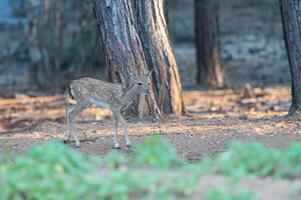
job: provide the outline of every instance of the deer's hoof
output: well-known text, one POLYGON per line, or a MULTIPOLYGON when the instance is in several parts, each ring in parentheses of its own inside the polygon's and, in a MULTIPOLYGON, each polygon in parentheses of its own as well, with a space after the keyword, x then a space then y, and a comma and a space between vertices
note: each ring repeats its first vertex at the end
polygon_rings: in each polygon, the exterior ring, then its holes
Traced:
POLYGON ((126 141, 126 145, 129 149, 132 145, 131 142, 127 137, 126 141))
POLYGON ((121 148, 119 144, 120 143, 115 143, 114 146, 115 149, 120 149, 121 148))
POLYGON ((63 140, 63 143, 66 144, 67 144, 68 141, 67 140, 63 140))

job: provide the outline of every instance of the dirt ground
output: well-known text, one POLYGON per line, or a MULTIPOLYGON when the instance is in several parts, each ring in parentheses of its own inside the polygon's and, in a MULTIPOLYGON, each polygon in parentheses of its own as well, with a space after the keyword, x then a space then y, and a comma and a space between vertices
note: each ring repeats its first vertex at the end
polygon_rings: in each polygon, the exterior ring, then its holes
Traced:
MULTIPOLYGON (((129 131, 134 144, 145 139, 148 135, 161 134, 168 138, 175 146, 182 156, 191 161, 198 160, 204 155, 217 153, 226 149, 225 143, 230 140, 259 141, 271 147, 282 148, 294 141, 301 139, 300 120, 284 118, 290 106, 290 80, 289 69, 283 41, 281 22, 278 5, 273 5, 275 10, 257 5, 243 5, 247 2, 229 1, 222 1, 220 17, 222 53, 224 64, 226 86, 234 89, 204 90, 196 86, 195 78, 196 70, 195 48, 191 42, 176 43, 175 52, 181 76, 182 84, 185 89, 184 96, 188 115, 179 117, 170 116, 160 120, 145 118, 141 120, 135 119, 128 119, 129 125, 129 131), (242 89, 248 83, 256 88, 242 89)), ((19 152, 25 152, 31 145, 52 139, 62 140, 66 128, 64 104, 62 95, 31 97, 20 94, 7 98, 0 98, 0 154, 9 149, 19 152)), ((82 147, 77 150, 99 155, 102 155, 112 149, 112 123, 109 117, 110 113, 104 110, 93 108, 83 113, 78 119, 76 126, 82 141, 82 147)), ((174 13, 175 21, 181 21, 179 28, 170 32, 184 33, 189 32, 193 35, 193 15, 192 10, 193 0, 183 9, 181 5, 174 13)), ((124 136, 119 136, 123 152, 131 152, 132 150, 125 147, 124 136)), ((12 69, 12 64, 6 65, 0 63, 3 70, 12 69)), ((0 38, 0 42, 10 41, 4 38, 0 38)), ((9 77, 19 77, 15 74, 9 77)), ((75 146, 72 142, 69 146, 75 146)), ((26 84, 22 82, 22 87, 26 84)), ((33 85, 30 90, 34 90, 33 85)))
MULTIPOLYGON (((191 161, 199 160, 204 155, 209 155, 226 150, 225 144, 230 140, 239 140, 247 142, 258 141, 270 147, 282 148, 294 141, 301 140, 301 121, 294 119, 290 119, 285 117, 290 104, 290 89, 285 87, 260 89, 254 88, 235 91, 231 89, 206 91, 198 90, 185 91, 185 102, 187 110, 187 115, 179 117, 171 116, 158 120, 149 118, 137 119, 133 118, 127 119, 131 137, 134 145, 150 135, 158 134, 163 135, 175 146, 179 154, 191 161)), ((62 140, 66 128, 63 96, 30 97, 20 95, 13 99, 0 99, 0 154, 9 149, 18 152, 24 152, 33 145, 49 140, 62 140)), ((82 146, 78 151, 99 155, 103 155, 112 149, 112 124, 109 111, 96 108, 89 108, 77 120, 76 126, 81 138, 82 146)), ((119 127, 119 137, 122 147, 121 151, 129 153, 133 150, 126 148, 122 131, 119 127)), ((74 143, 68 144, 73 147, 74 143)))
MULTIPOLYGON (((131 155, 136 144, 144 140, 148 136, 157 134, 164 135, 175 147, 180 155, 191 162, 195 162, 204 156, 218 153, 227 150, 226 143, 231 140, 237 140, 247 142, 258 141, 269 147, 281 149, 294 141, 301 141, 301 123, 300 119, 285 117, 290 105, 290 76, 287 58, 283 40, 280 14, 278 4, 270 4, 266 1, 261 1, 267 5, 257 3, 250 4, 246 1, 237 1, 233 0, 221 1, 220 19, 221 41, 221 53, 223 60, 226 86, 231 89, 206 90, 197 86, 195 81, 196 67, 193 26, 193 1, 189 0, 183 5, 175 6, 170 19, 171 35, 178 40, 174 47, 183 86, 185 90, 184 97, 187 114, 179 117, 169 116, 159 120, 148 118, 139 119, 131 118, 127 119, 129 132, 134 146, 130 149, 125 146, 125 139, 119 127, 119 139, 122 147, 121 151, 131 155), (244 87, 250 83, 254 88, 250 86, 244 87)), ((11 62, 0 61, 0 84, 2 93, 0 99, 0 155, 9 149, 19 153, 24 153, 33 145, 50 140, 62 140, 66 130, 65 105, 62 95, 32 97, 27 95, 45 95, 43 91, 37 91, 36 85, 32 85, 32 79, 29 73, 28 63, 11 62), (27 92, 23 94, 7 95, 7 91, 14 92, 27 92), (11 87, 5 88, 6 84, 11 87)), ((82 147, 75 150, 101 156, 112 150, 113 145, 112 136, 112 122, 108 111, 97 108, 90 108, 77 118, 76 127, 81 139, 82 147)), ((300 180, 273 180, 269 177, 261 180, 248 179, 242 182, 240 186, 248 188, 264 199, 299 199, 301 192, 300 180), (289 190, 293 187, 297 188, 295 198, 289 195, 289 190)), ((191 199, 198 199, 206 191, 213 186, 224 185, 223 177, 210 176, 202 179, 198 190, 191 199)), ((16 38, 9 39, 13 33, 6 34, 3 30, 0 34, 1 51, 7 45, 14 47, 16 38)), ((75 144, 71 142, 69 146, 73 148, 75 144)))

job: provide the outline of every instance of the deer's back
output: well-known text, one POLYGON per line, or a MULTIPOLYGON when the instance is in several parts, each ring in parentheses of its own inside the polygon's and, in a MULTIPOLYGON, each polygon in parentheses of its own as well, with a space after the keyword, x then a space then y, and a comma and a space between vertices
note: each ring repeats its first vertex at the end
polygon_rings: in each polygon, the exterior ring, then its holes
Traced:
POLYGON ((103 81, 89 77, 84 77, 86 78, 76 79, 78 80, 73 80, 70 85, 70 91, 71 95, 76 99, 74 100, 80 101, 89 98, 97 98, 100 100, 107 102, 112 102, 118 100, 123 95, 124 91, 123 85, 122 84, 112 83, 104 81, 103 81))

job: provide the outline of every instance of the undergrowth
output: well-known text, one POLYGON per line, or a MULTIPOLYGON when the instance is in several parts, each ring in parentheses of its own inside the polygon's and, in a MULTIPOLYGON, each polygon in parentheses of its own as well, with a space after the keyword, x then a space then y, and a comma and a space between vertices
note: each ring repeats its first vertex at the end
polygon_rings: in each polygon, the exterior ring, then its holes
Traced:
MULTIPOLYGON (((173 146, 166 140, 159 136, 153 136, 136 146, 134 156, 130 157, 117 151, 113 151, 103 158, 91 156, 77 152, 59 142, 53 141, 32 147, 26 155, 17 155, 9 154, 3 155, 0 159, 0 199, 50 199, 109 199, 116 200, 139 199, 172 199, 176 196, 189 198, 198 187, 203 175, 214 174, 219 174, 237 181, 244 177, 249 176, 263 177, 270 176, 277 178, 301 178, 301 143, 294 143, 284 150, 269 149, 258 143, 249 143, 231 142, 228 146, 228 150, 213 157, 207 157, 196 163, 189 163, 178 156, 173 146)), ((223 188, 213 188, 206 193, 202 199, 228 200, 227 199, 255 200, 260 199, 250 192, 242 189, 233 191, 223 188)))

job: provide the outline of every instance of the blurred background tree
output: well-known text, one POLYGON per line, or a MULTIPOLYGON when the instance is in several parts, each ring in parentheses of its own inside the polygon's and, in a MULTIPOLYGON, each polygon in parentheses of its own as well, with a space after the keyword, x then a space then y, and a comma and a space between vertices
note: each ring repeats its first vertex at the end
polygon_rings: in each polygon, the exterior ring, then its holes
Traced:
MULTIPOLYGON (((28 94, 38 94, 56 91, 60 93, 66 85, 68 80, 84 76, 91 76, 102 79, 108 79, 107 67, 105 67, 105 58, 102 45, 99 41, 100 37, 93 11, 92 1, 86 0, 63 1, 55 0, 2 0, 0 4, 0 77, 1 95, 16 92, 24 92, 28 94)), ((215 10, 216 6, 197 8, 197 2, 202 2, 205 7, 207 1, 195 0, 169 0, 165 11, 168 15, 168 28, 174 49, 183 88, 197 87, 211 84, 197 82, 196 76, 201 77, 206 76, 209 70, 198 73, 197 61, 205 57, 199 55, 206 43, 218 45, 220 42, 220 57, 223 62, 223 69, 220 73, 224 83, 229 87, 241 88, 248 84, 255 87, 262 87, 289 84, 289 73, 283 40, 279 4, 273 0, 254 0, 238 1, 234 0, 220 1, 219 10, 215 10), (210 27, 216 27, 213 31, 221 33, 210 39, 210 33, 204 33, 201 39, 199 34, 195 35, 195 25, 201 29, 210 25, 205 23, 210 20, 216 25, 210 27), (218 14, 220 27, 216 23, 218 14), (201 41, 197 46, 195 40, 201 41), (200 12, 202 9, 208 13, 200 12), (273 70, 266 70, 272 67, 273 70)), ((210 69, 209 63, 205 68, 210 69)))
POLYGON ((32 76, 40 88, 49 90, 60 89, 65 86, 68 80, 81 76, 90 75, 94 74, 97 66, 104 64, 104 60, 101 45, 99 45, 99 35, 97 30, 93 12, 92 5, 86 0, 63 1, 57 0, 12 0, 11 2, 15 16, 27 18, 28 22, 24 24, 24 29, 25 35, 24 40, 20 41, 20 47, 15 52, 23 51, 32 68, 32 76))
POLYGON ((282 18, 284 36, 288 57, 291 75, 292 83, 291 82, 292 102, 289 112, 289 115, 294 115, 301 116, 301 50, 301 40, 300 36, 301 32, 301 21, 300 17, 301 13, 301 1, 280 0, 280 6, 282 18))
POLYGON ((197 59, 197 79, 198 83, 205 85, 211 86, 215 86, 220 87, 224 85, 224 81, 222 67, 220 43, 219 22, 218 18, 219 12, 219 0, 195 0, 195 31, 197 59))

